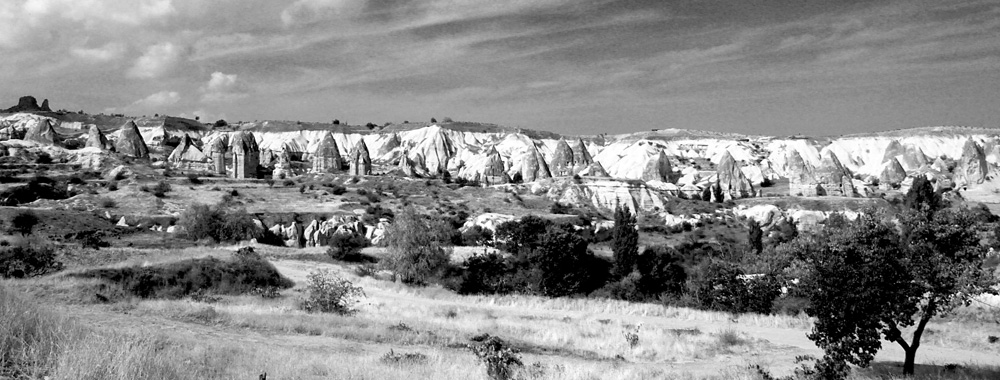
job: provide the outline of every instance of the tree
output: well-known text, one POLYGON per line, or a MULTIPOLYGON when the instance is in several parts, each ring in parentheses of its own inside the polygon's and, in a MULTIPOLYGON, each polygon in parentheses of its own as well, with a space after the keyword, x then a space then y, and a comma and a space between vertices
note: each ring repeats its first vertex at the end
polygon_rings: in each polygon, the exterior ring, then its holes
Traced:
POLYGON ((40 222, 39 218, 31 211, 20 211, 12 217, 10 221, 9 231, 12 233, 18 233, 24 236, 30 235, 33 231, 34 227, 40 222))
POLYGON ((611 231, 612 239, 612 246, 614 261, 614 273, 616 278, 620 279, 625 277, 635 269, 638 253, 638 232, 636 228, 636 217, 628 209, 618 205, 615 210, 614 219, 614 226, 611 231))
POLYGON ((214 123, 214 127, 219 128, 225 127, 229 125, 228 124, 224 119, 219 119, 214 123))
POLYGON ((451 238, 450 227, 444 221, 431 219, 419 214, 412 206, 406 208, 399 214, 395 216, 394 223, 389 226, 386 232, 384 243, 388 249, 388 257, 382 263, 385 268, 391 271, 405 283, 419 285, 424 285, 435 279, 440 278, 450 267, 451 249, 445 246, 450 243, 451 238))
POLYGON ((437 122, 436 118, 432 117, 430 120, 431 123, 437 123, 437 122))
POLYGON ((751 218, 749 225, 748 239, 748 243, 751 249, 754 253, 759 254, 763 251, 763 231, 759 223, 755 220, 751 218))
POLYGON ((339 119, 334 119, 332 122, 333 125, 339 125, 341 123, 339 119))
POLYGON ((826 353, 820 369, 835 374, 846 368, 846 363, 867 366, 881 347, 881 336, 900 345, 905 352, 904 374, 913 374, 916 351, 927 323, 936 315, 947 312, 980 294, 996 292, 990 288, 998 283, 983 267, 987 251, 980 243, 976 217, 966 209, 939 211, 931 215, 919 212, 909 212, 900 216, 901 233, 886 217, 870 209, 853 222, 843 222, 844 226, 816 237, 802 245, 805 259, 811 270, 803 284, 811 304, 805 311, 817 319, 810 336, 826 353), (901 331, 908 327, 915 327, 908 343, 901 331))
POLYGON ((638 258, 636 267, 640 275, 638 282, 638 290, 647 296, 654 297, 664 293, 680 294, 687 279, 686 271, 681 264, 682 258, 676 250, 667 246, 656 246, 645 249, 638 258))
POLYGON ((926 212, 932 212, 942 207, 942 200, 940 195, 935 192, 933 186, 927 178, 921 174, 915 177, 911 187, 904 198, 904 205, 909 208, 926 212))

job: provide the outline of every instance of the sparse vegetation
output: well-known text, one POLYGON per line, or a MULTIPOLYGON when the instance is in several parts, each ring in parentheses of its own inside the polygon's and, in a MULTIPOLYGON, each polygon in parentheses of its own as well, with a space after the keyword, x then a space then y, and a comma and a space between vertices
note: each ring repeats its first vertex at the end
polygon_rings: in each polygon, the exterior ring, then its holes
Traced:
POLYGON ((307 297, 300 304, 300 308, 308 312, 334 313, 344 315, 348 315, 354 313, 353 305, 359 297, 363 297, 364 293, 362 288, 355 286, 349 281, 338 277, 328 271, 323 270, 311 272, 308 277, 307 288, 307 297))

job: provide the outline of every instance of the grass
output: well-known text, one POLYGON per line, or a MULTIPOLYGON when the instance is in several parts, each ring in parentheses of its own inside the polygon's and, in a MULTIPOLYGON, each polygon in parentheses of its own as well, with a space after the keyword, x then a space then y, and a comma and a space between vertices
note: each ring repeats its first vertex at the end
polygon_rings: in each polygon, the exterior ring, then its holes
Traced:
MULTIPOLYGON (((75 321, 36 309, 31 319, 76 332, 54 336, 83 336, 50 344, 52 354, 30 366, 56 378, 253 378, 266 371, 269 378, 342 378, 361 379, 486 378, 485 370, 465 346, 471 337, 485 332, 502 338, 520 351, 527 370, 537 379, 577 379, 714 378, 759 379, 748 365, 763 360, 776 375, 787 374, 794 364, 794 355, 818 353, 773 338, 775 333, 803 336, 812 323, 805 317, 743 315, 735 318, 730 314, 618 301, 518 296, 500 297, 462 296, 438 287, 415 288, 373 278, 355 276, 353 264, 306 261, 291 258, 293 249, 270 247, 260 250, 268 257, 282 257, 273 263, 281 274, 303 285, 281 291, 281 297, 269 299, 251 295, 226 295, 210 302, 181 299, 131 299, 113 304, 98 304, 87 300, 106 281, 62 274, 3 283, 30 292, 31 296, 77 317, 75 321), (330 270, 364 288, 366 294, 355 316, 307 313, 297 309, 307 274, 317 268, 330 270), (624 330, 637 331, 639 344, 632 345, 621 335, 624 330)), ((154 267, 235 250, 229 247, 174 250, 141 250, 113 255, 98 261, 127 260, 110 268, 127 268, 145 262, 154 267)), ((950 372, 936 367, 918 368, 918 374, 935 373, 947 378, 978 379, 997 372, 996 368, 969 366, 950 372)), ((932 323, 933 335, 945 338, 966 331, 932 323)), ((855 374, 856 379, 882 378, 883 374, 867 371, 855 374)), ((77 265, 69 271, 77 273, 99 268, 77 265)), ((897 369, 885 368, 889 375, 901 373, 897 369)), ((23 302, 21 307, 36 307, 23 302)))

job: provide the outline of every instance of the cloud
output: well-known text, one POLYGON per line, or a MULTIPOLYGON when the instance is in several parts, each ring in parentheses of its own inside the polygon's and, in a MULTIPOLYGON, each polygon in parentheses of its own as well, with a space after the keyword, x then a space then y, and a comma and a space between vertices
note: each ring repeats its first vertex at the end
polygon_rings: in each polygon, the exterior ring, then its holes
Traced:
POLYGON ((359 0, 297 0, 281 12, 280 17, 285 26, 291 26, 297 24, 304 24, 314 22, 327 17, 336 16, 354 15, 362 10, 366 2, 359 0))
POLYGON ((245 91, 244 86, 238 79, 237 74, 227 74, 220 72, 214 72, 207 83, 200 88, 202 95, 201 100, 204 102, 225 102, 243 98, 248 96, 245 91))
POLYGON ((172 43, 168 42, 164 42, 156 45, 150 46, 143 55, 136 60, 134 65, 127 73, 128 77, 141 78, 157 78, 167 73, 176 65, 180 58, 181 54, 181 49, 172 43))
POLYGON ((176 104, 182 99, 179 93, 174 91, 162 91, 148 96, 148 97, 133 102, 128 108, 132 109, 153 110, 176 104))
POLYGON ((100 47, 91 48, 78 47, 71 49, 71 54, 76 57, 85 60, 95 62, 107 62, 121 58, 124 54, 126 50, 124 44, 116 42, 110 42, 100 47))
POLYGON ((133 25, 140 25, 151 20, 161 19, 176 12, 171 0, 29 0, 23 4, 22 12, 24 16, 41 19, 52 17, 59 17, 75 21, 82 21, 90 25, 95 26, 102 22, 112 22, 133 25))

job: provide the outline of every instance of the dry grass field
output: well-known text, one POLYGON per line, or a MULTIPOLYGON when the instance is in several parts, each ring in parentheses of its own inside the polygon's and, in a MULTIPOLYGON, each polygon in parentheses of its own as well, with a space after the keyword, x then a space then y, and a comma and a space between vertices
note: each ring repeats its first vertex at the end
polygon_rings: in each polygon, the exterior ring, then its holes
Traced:
MULTIPOLYGON (((68 276, 91 268, 157 264, 204 256, 229 257, 237 246, 172 249, 104 249, 96 260, 72 262, 63 273, 25 280, 4 280, 0 292, 0 333, 15 342, 13 353, 54 379, 108 378, 115 379, 252 379, 265 372, 272 379, 488 379, 485 369, 467 347, 472 336, 485 333, 501 337, 521 352, 525 379, 758 379, 757 366, 777 375, 791 375, 799 355, 823 355, 805 336, 812 322, 805 316, 734 315, 620 301, 519 296, 461 296, 440 287, 415 288, 376 277, 357 277, 353 264, 308 259, 320 251, 261 246, 257 248, 284 275, 298 284, 272 299, 248 295, 200 299, 161 300, 131 298, 108 304, 94 298, 101 281, 68 276), (366 296, 358 301, 356 315, 308 314, 297 307, 309 272, 325 268, 362 287, 366 296), (410 352, 424 355, 396 360, 410 352)), ((963 309, 950 318, 932 322, 918 356, 918 378, 995 379, 1000 375, 1000 344, 988 342, 987 336, 1000 336, 995 300, 984 300, 988 305, 963 309)), ((902 351, 886 342, 873 367, 851 375, 859 379, 897 377, 902 351)))

